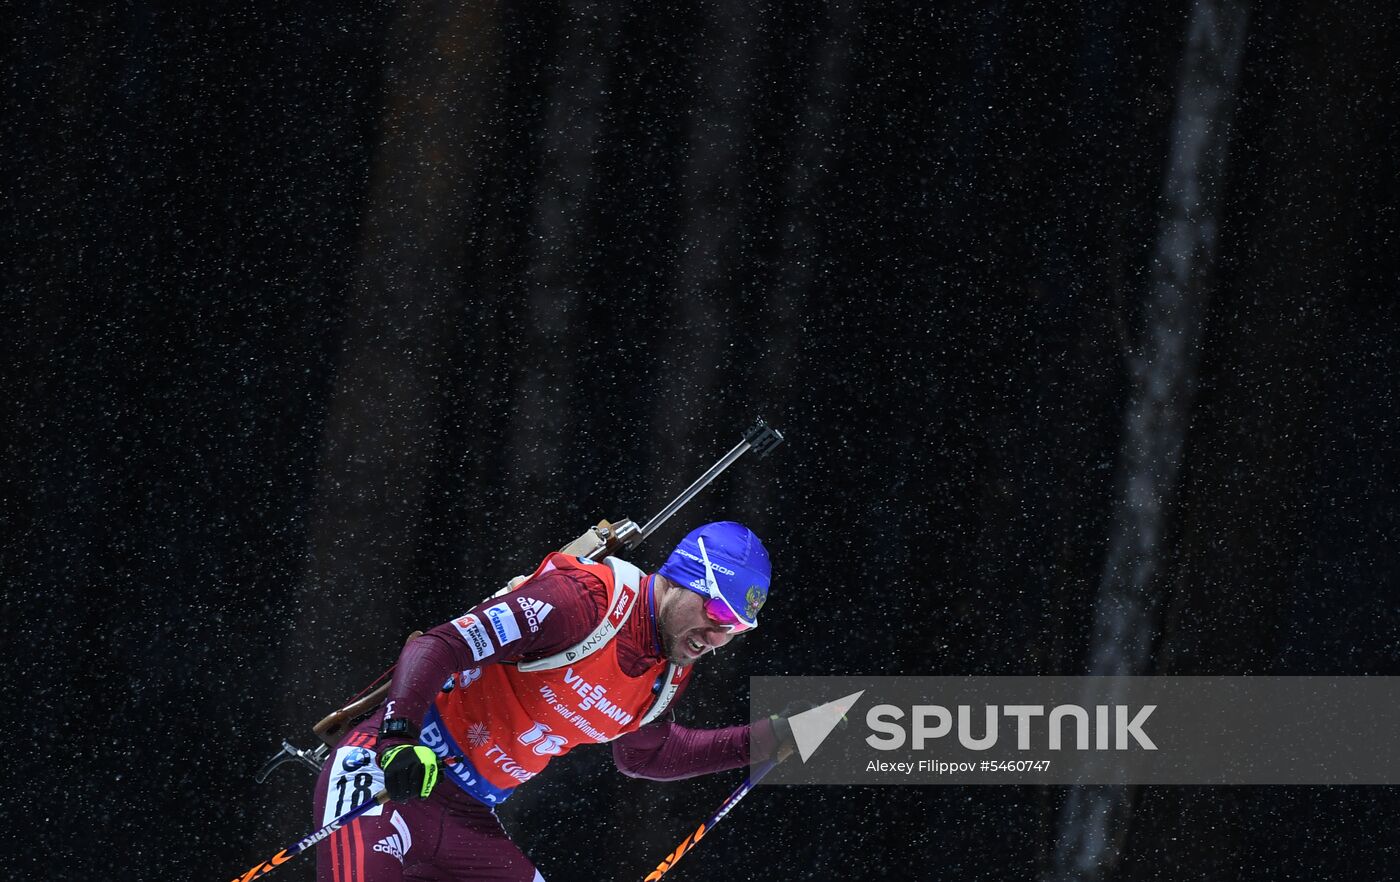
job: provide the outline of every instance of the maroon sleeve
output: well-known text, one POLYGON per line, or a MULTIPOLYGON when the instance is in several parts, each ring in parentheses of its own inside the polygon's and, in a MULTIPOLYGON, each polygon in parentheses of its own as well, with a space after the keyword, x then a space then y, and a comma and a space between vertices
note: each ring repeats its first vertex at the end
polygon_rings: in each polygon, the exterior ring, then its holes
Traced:
POLYGON ((405 718, 419 726, 433 700, 449 678, 457 672, 496 663, 543 658, 582 641, 601 620, 608 595, 602 581, 588 574, 552 571, 535 578, 508 595, 483 601, 459 618, 435 627, 405 646, 398 660, 389 689, 386 717, 405 718))
POLYGON ((612 741, 614 761, 619 770, 628 776, 663 781, 676 780, 740 767, 749 764, 751 755, 766 759, 774 754, 776 747, 776 737, 769 719, 752 724, 711 730, 686 728, 668 721, 651 724, 612 741))

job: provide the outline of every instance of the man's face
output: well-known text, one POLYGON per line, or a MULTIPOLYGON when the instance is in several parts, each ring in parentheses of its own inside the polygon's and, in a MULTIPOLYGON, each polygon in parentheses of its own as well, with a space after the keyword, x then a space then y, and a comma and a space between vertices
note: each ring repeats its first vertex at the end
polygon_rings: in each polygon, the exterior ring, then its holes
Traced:
POLYGON ((682 666, 691 665, 703 655, 727 644, 735 635, 726 631, 710 619, 704 611, 704 598, 695 592, 668 582, 669 589, 658 603, 657 619, 663 651, 670 662, 682 666))

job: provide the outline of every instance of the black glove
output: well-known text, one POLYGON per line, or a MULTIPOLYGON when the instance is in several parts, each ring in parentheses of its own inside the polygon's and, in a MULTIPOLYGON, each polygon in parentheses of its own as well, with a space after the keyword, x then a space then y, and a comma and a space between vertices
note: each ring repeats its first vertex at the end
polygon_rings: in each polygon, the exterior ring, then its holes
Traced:
POLYGON ((396 801, 428 797, 436 784, 439 772, 439 760, 431 749, 420 744, 398 743, 381 750, 378 759, 379 765, 384 775, 385 789, 391 800, 396 801))
MULTIPOLYGON (((777 740, 776 756, 779 761, 786 760, 796 749, 796 742, 791 729, 790 718, 818 707, 812 702, 800 699, 787 704, 779 714, 770 715, 770 719, 777 740)), ((837 728, 846 729, 848 719, 843 715, 837 723, 837 728)))
POLYGON ((770 719, 776 739, 776 755, 779 761, 786 760, 795 749, 796 744, 788 718, 816 706, 812 702, 803 700, 797 700, 784 707, 780 713, 771 715, 770 719))

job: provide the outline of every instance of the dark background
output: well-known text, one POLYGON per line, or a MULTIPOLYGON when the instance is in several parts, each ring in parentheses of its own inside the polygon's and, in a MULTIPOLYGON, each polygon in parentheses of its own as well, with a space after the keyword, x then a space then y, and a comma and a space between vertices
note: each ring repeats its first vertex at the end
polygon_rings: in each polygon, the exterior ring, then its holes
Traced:
MULTIPOLYGON (((578 3, 237 3, 179 12, 145 1, 86 8, 35 2, 8 17, 3 108, 5 593, 9 878, 228 879, 309 831, 311 774, 287 767, 261 787, 250 776, 284 736, 310 747, 309 725, 389 665, 405 632, 453 617, 601 517, 647 518, 763 414, 790 438, 769 460, 741 462, 634 557, 652 567, 691 525, 722 517, 746 521, 767 540, 776 574, 762 629, 708 665, 680 708, 685 723, 724 726, 745 717, 748 674, 1074 674, 1084 672, 1108 541, 1130 384, 1124 355, 1149 287, 1189 3, 578 3)), ((1284 2, 1250 10, 1216 219, 1219 228, 1179 474, 1161 539, 1149 673, 1398 675, 1396 390, 1397 382, 1396 6, 1379 2, 1284 2)), ((1063 788, 764 789, 746 801, 674 871, 674 879, 1026 879, 1052 873, 1063 788)), ((1118 854, 1082 878, 1376 879, 1394 875, 1398 797, 1393 788, 1140 788, 1118 854)), ((508 828, 551 881, 641 878, 739 782, 741 772, 664 785, 621 778, 602 749, 571 754, 502 809, 508 828)), ((273 878, 311 879, 311 861, 300 858, 273 878)))

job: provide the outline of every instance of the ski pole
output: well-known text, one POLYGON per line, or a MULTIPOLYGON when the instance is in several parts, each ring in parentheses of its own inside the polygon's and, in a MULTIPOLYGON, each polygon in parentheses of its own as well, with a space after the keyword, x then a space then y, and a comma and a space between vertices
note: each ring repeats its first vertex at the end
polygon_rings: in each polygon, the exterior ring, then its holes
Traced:
POLYGON ((697 828, 695 832, 689 835, 649 874, 645 877, 644 882, 656 882, 672 869, 679 860, 729 813, 732 808, 765 776, 775 767, 780 760, 773 759, 760 764, 724 802, 719 809, 697 828))
POLYGON ((231 882, 250 882, 267 874, 282 864, 327 838, 343 826, 355 820, 375 806, 386 803, 389 798, 387 792, 381 791, 372 797, 294 844, 279 851, 266 861, 258 864, 241 876, 232 878, 231 882))
POLYGON ((722 804, 719 809, 686 838, 649 874, 644 878, 644 882, 657 882, 716 825, 777 765, 796 752, 804 763, 836 726, 844 727, 847 713, 863 693, 864 690, 837 700, 793 714, 791 709, 806 702, 794 702, 779 715, 787 720, 791 745, 772 758, 756 766, 742 784, 722 804))
MULTIPOLYGON (((363 803, 357 805, 319 829, 290 846, 279 851, 266 861, 261 862, 242 875, 234 878, 230 882, 251 882, 271 872, 282 864, 326 839, 347 824, 351 823, 376 806, 385 804, 390 800, 387 791, 381 790, 363 803)), ((439 760, 442 765, 453 765, 463 760, 459 757, 450 756, 439 760)))

